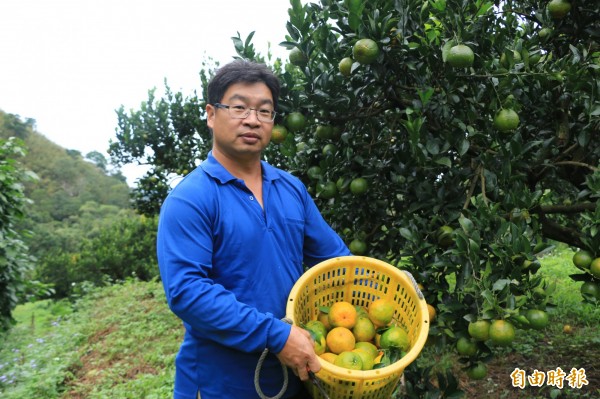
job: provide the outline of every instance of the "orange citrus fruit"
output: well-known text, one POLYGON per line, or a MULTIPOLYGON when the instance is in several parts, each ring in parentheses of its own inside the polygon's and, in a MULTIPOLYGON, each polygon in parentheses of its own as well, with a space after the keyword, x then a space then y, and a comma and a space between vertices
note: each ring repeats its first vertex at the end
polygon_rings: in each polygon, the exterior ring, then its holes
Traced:
POLYGON ((356 322, 352 330, 354 336, 357 342, 364 342, 371 341, 374 337, 376 333, 376 329, 374 325, 368 317, 359 317, 356 322))
POLYGON ((571 5, 568 1, 562 0, 551 0, 547 6, 548 11, 551 17, 558 20, 562 19, 569 13, 571 9, 571 5))
POLYGON ((580 292, 585 296, 589 296, 596 299, 600 299, 600 285, 592 281, 587 281, 582 284, 580 288, 580 292))
POLYGON ((507 346, 511 345, 515 337, 515 330, 513 326, 510 322, 503 320, 494 320, 491 324, 489 328, 489 337, 491 341, 495 344, 499 346, 507 346))
POLYGON ((436 311, 434 307, 430 304, 427 304, 428 311, 429 317, 429 321, 431 322, 435 319, 436 315, 436 311))
POLYGON ((482 363, 477 363, 477 364, 468 368, 466 372, 469 377, 474 380, 480 380, 486 377, 487 375, 487 367, 482 363))
POLYGON ((368 313, 366 308, 362 306, 357 306, 359 305, 355 306, 357 312, 357 316, 358 318, 363 317, 368 317, 368 313))
POLYGON ((361 195, 366 193, 368 189, 368 183, 366 179, 361 177, 352 180, 350 184, 350 191, 355 195, 361 195))
POLYGON ((341 352, 353 350, 356 342, 354 336, 350 330, 344 327, 335 327, 329 331, 326 338, 326 343, 329 351, 336 354, 340 354, 341 352))
POLYGON ((290 51, 289 58, 290 63, 297 66, 302 67, 306 66, 308 62, 308 58, 304 53, 302 50, 297 47, 295 47, 290 51))
POLYGON ((454 242, 454 238, 453 240, 452 234, 454 230, 451 226, 445 225, 440 227, 439 227, 436 234, 436 238, 438 243, 441 247, 446 248, 453 244, 454 242))
POLYGON ((549 316, 545 311, 537 309, 529 309, 525 314, 525 316, 529 322, 530 327, 536 330, 541 330, 548 326, 549 322, 549 316))
POLYGON ((305 324, 305 329, 312 331, 320 335, 326 336, 328 331, 327 327, 324 324, 324 323, 319 320, 311 320, 305 324))
MULTIPOLYGON (((506 52, 503 52, 500 58, 500 63, 503 67, 507 68, 511 67, 509 66, 511 65, 506 52)), ((513 64, 519 63, 522 59, 521 53, 520 52, 516 50, 512 50, 512 60, 513 64)), ((506 51, 510 51, 510 48, 509 50, 506 51)))
POLYGON ((552 29, 548 27, 544 27, 538 32, 538 36, 543 39, 545 39, 551 35, 553 31, 552 29))
POLYGON ((375 361, 375 357, 377 356, 374 356, 369 352, 367 350, 354 348, 352 351, 360 356, 362 365, 362 370, 370 370, 373 368, 375 361))
POLYGON ((489 337, 490 322, 486 320, 479 320, 474 322, 469 323, 468 327, 468 331, 471 337, 478 341, 486 341, 489 337))
POLYGON ((589 267, 589 270, 592 275, 597 278, 600 279, 600 258, 595 258, 591 263, 589 267))
POLYGON ((338 301, 331 305, 328 315, 329 324, 333 327, 344 327, 348 329, 352 329, 356 323, 357 319, 357 312, 355 307, 351 303, 344 301, 338 301))
POLYGON ((286 138, 288 134, 288 131, 285 126, 281 125, 274 125, 272 131, 271 137, 271 141, 275 143, 276 144, 280 144, 285 141, 286 138))
POLYGON ((589 268, 593 260, 593 256, 589 251, 585 250, 578 250, 573 256, 572 261, 574 265, 580 269, 584 270, 589 268))
POLYGON ((338 66, 339 70, 342 75, 347 77, 351 75, 351 69, 353 64, 353 60, 349 57, 345 57, 340 61, 338 66))
POLYGON ((298 112, 292 112, 285 118, 285 123, 289 131, 294 133, 299 131, 303 129, 306 125, 306 117, 302 113, 298 112))
POLYGON ((410 345, 410 341, 408 335, 405 330, 401 327, 397 326, 392 326, 381 334, 380 342, 381 348, 385 349, 396 348, 406 351, 408 350, 410 345))
POLYGON ((336 153, 337 149, 337 148, 334 144, 330 143, 329 143, 325 145, 322 150, 322 154, 325 156, 333 155, 336 153))
POLYGON ((467 357, 474 356, 477 352, 477 343, 471 339, 464 337, 462 337, 457 340, 456 348, 459 355, 464 356, 469 356, 467 357))
POLYGON ((331 352, 326 352, 320 355, 319 356, 319 357, 330 363, 334 363, 337 356, 338 355, 331 352))
POLYGON ((563 327, 563 332, 567 334, 572 334, 573 332, 573 330, 572 326, 571 326, 567 324, 566 323, 563 327))
POLYGON ((357 370, 362 370, 363 365, 362 364, 362 360, 359 354, 355 352, 349 351, 343 351, 337 356, 334 362, 335 365, 341 367, 348 369, 357 370))
POLYGON ((327 139, 331 139, 333 135, 333 127, 329 125, 318 125, 316 128, 315 132, 315 136, 320 139, 327 140, 327 139))
POLYGON ((504 132, 508 132, 513 130, 517 128, 520 122, 519 116, 514 110, 510 109, 505 109, 503 108, 496 114, 493 121, 494 125, 499 131, 504 132))
POLYGON ((331 329, 332 328, 330 324, 329 323, 328 314, 329 308, 327 307, 323 309, 319 309, 319 313, 317 317, 317 320, 321 322, 325 327, 327 331, 331 329))
POLYGON ((367 247, 365 242, 359 239, 355 239, 353 240, 352 240, 349 246, 349 249, 352 254, 357 255, 362 255, 366 253, 367 247))
POLYGON ((315 165, 316 166, 312 166, 307 170, 307 174, 310 179, 315 180, 319 180, 322 174, 322 171, 320 167, 315 165))
POLYGON ((330 199, 336 196, 337 192, 337 188, 335 183, 330 181, 326 181, 328 182, 319 182, 317 185, 317 193, 320 198, 326 199, 330 199))
POLYGON ((355 347, 355 349, 360 349, 366 351, 372 355, 375 359, 380 353, 380 352, 376 345, 371 342, 368 342, 362 341, 360 342, 356 342, 355 347))
POLYGON ((337 187, 339 192, 344 193, 349 189, 349 187, 351 180, 348 178, 344 177, 341 177, 337 180, 336 185, 337 187))
POLYGON ((394 302, 384 298, 380 298, 373 301, 369 306, 367 310, 368 312, 368 317, 375 327, 382 327, 388 325, 392 321, 394 314, 394 302))
POLYGON ((376 42, 370 39, 366 38, 357 41, 353 47, 353 58, 361 64, 370 64, 374 62, 377 58, 379 54, 379 48, 376 42))
POLYGON ((472 67, 474 60, 474 54, 472 50, 469 46, 462 44, 458 44, 450 48, 446 60, 452 67, 457 68, 463 68, 472 67))

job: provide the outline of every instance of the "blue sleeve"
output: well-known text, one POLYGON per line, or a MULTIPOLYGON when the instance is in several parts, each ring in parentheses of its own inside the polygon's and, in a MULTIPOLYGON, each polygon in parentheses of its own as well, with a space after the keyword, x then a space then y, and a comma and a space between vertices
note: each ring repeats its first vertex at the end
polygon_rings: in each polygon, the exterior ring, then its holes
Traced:
POLYGON ((339 236, 323 218, 310 194, 305 190, 305 196, 304 200, 306 217, 305 228, 304 259, 304 263, 309 266, 313 266, 318 263, 334 257, 351 255, 350 250, 339 236))
POLYGON ((233 293, 211 280, 209 273, 212 267, 212 218, 210 204, 198 204, 176 196, 170 196, 165 201, 160 213, 157 241, 157 252, 160 272, 169 307, 180 319, 193 328, 192 334, 244 352, 259 352, 267 348, 276 354, 283 349, 292 327, 269 313, 261 313, 255 308, 238 301, 233 293))

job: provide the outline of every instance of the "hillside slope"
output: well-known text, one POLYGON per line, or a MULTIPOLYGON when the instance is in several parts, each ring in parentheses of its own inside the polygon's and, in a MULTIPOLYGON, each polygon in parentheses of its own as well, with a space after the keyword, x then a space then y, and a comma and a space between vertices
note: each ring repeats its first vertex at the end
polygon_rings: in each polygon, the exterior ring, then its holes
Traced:
POLYGON ((46 222, 50 220, 60 221, 77 212, 81 205, 88 201, 93 201, 102 205, 113 205, 123 209, 129 207, 129 189, 123 176, 119 173, 110 175, 98 165, 83 158, 82 154, 77 151, 62 148, 34 130, 34 122, 28 120, 24 122, 17 116, 0 112, 0 139, 6 139, 10 137, 16 137, 23 140, 28 154, 20 160, 25 169, 33 171, 39 177, 38 181, 27 184, 27 196, 35 202, 32 207, 32 217, 36 217, 36 222, 46 222))

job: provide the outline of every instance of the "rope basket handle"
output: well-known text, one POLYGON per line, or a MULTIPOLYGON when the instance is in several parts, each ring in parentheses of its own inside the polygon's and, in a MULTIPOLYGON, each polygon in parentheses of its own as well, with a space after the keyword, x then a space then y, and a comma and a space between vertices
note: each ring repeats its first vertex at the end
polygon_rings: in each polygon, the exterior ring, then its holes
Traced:
POLYGON ((419 290, 418 284, 410 272, 403 270, 404 273, 408 276, 412 283, 414 288, 417 293, 419 299, 424 299, 424 296, 420 289, 419 290))
MULTIPOLYGON (((254 379, 255 390, 261 399, 280 399, 283 395, 287 389, 289 380, 287 367, 282 363, 281 363, 284 379, 282 388, 279 393, 272 397, 269 397, 265 395, 260 387, 260 373, 265 359, 269 351, 268 348, 265 348, 262 353, 259 359, 255 370, 254 379)), ((286 317, 281 320, 291 325, 293 324, 292 320, 286 317)))

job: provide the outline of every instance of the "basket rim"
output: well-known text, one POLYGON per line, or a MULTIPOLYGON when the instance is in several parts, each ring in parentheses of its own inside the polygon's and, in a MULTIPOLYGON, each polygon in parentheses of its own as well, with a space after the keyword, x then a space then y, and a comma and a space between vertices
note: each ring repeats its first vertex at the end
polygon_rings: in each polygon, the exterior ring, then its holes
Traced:
POLYGON ((415 360, 422 350, 428 337, 429 325, 429 315, 425 298, 419 298, 418 290, 406 273, 400 269, 380 260, 371 257, 351 255, 331 258, 321 262, 307 270, 297 281, 290 292, 286 308, 286 315, 295 325, 294 314, 294 304, 299 291, 311 279, 320 273, 337 265, 348 263, 355 265, 359 262, 364 264, 383 268, 406 286, 412 298, 419 307, 421 319, 421 330, 416 340, 407 354, 391 365, 376 370, 351 370, 337 366, 317 356, 322 368, 337 377, 364 380, 384 378, 396 374, 401 374, 406 367, 415 360))

